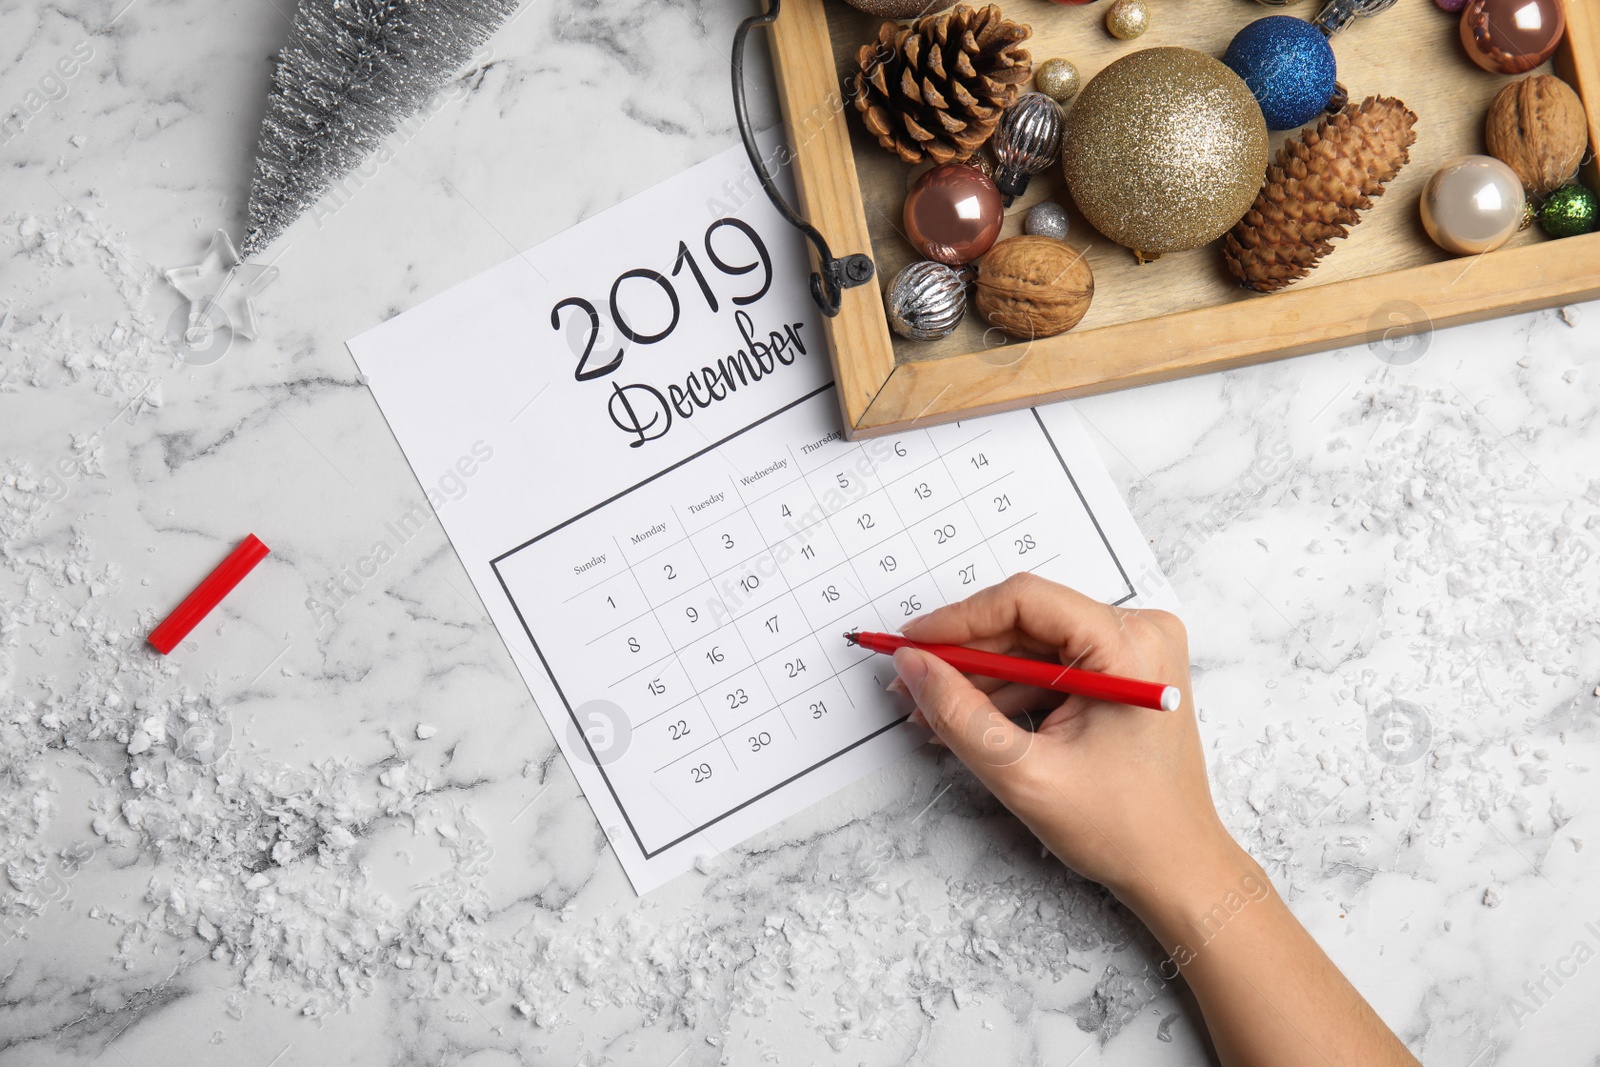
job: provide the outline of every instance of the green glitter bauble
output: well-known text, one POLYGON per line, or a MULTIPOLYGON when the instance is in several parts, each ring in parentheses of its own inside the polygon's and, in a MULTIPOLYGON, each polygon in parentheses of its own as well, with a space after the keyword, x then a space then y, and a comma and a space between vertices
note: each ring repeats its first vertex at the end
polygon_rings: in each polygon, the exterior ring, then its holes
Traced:
POLYGON ((1587 234, 1595 231, 1600 220, 1600 198, 1585 186, 1572 183, 1555 190, 1545 201, 1538 213, 1538 220, 1545 233, 1554 238, 1562 238, 1587 234))

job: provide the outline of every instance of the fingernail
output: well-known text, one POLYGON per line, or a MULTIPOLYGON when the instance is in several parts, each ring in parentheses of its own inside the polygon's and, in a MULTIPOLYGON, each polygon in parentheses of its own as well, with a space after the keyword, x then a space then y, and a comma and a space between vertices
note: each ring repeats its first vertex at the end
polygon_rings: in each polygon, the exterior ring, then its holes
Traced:
POLYGON ((903 634, 920 624, 923 620, 927 618, 927 612, 913 618, 900 627, 900 632, 903 634))
POLYGON ((892 694, 901 695, 909 695, 908 691, 903 681, 897 676, 885 687, 886 691, 892 694))
POLYGON ((908 720, 912 725, 924 728, 929 728, 926 720, 920 708, 914 708, 908 717, 908 720))
POLYGON ((917 693, 928 673, 928 664, 924 654, 914 649, 902 648, 894 653, 893 660, 897 674, 912 694, 917 693))

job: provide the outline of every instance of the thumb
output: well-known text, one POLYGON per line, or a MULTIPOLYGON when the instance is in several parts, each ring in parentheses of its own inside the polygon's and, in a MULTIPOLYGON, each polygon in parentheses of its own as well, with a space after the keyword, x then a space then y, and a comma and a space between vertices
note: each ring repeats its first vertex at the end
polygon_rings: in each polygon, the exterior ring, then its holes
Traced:
POLYGON ((1029 751, 1034 735, 1019 727, 998 710, 965 676, 939 658, 916 649, 903 648, 894 652, 894 667, 932 730, 965 763, 986 780, 990 772, 1014 765, 1029 751))

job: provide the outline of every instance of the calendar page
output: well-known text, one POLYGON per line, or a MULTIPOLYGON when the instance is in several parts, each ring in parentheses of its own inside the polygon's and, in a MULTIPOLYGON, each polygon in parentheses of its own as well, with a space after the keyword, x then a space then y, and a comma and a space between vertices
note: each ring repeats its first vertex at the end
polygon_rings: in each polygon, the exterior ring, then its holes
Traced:
MULTIPOLYGON (((1027 570, 1113 603, 1169 603, 1153 559, 1069 407, 1011 413, 856 442, 845 441, 801 241, 761 194, 741 148, 736 147, 351 340, 350 347, 634 886, 642 893, 921 745, 928 733, 905 722, 909 707, 886 692, 893 664, 844 640, 855 629, 894 630, 915 616, 1027 570)), ((769 134, 762 144, 781 163, 782 143, 769 134)))

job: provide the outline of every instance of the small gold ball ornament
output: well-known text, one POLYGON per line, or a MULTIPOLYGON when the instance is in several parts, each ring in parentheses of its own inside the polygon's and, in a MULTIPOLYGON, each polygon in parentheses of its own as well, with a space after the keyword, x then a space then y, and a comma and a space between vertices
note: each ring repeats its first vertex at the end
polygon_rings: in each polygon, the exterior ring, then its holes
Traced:
POLYGON ((1146 259, 1203 245, 1227 231, 1252 205, 1268 163, 1268 135, 1261 110, 1246 83, 1220 61, 1192 49, 1161 46, 1134 52, 1106 66, 1079 93, 1067 126, 1062 154, 1065 179, 1080 210, 1097 230, 1146 259))
POLYGON ((1131 40, 1141 36, 1149 27, 1150 15, 1146 0, 1115 0, 1107 10, 1105 22, 1107 30, 1112 36, 1122 40, 1131 40))
POLYGON ((1035 84, 1038 91, 1050 97, 1060 104, 1068 103, 1078 92, 1081 87, 1081 75, 1075 65, 1063 58, 1052 58, 1041 64, 1035 71, 1035 84))

